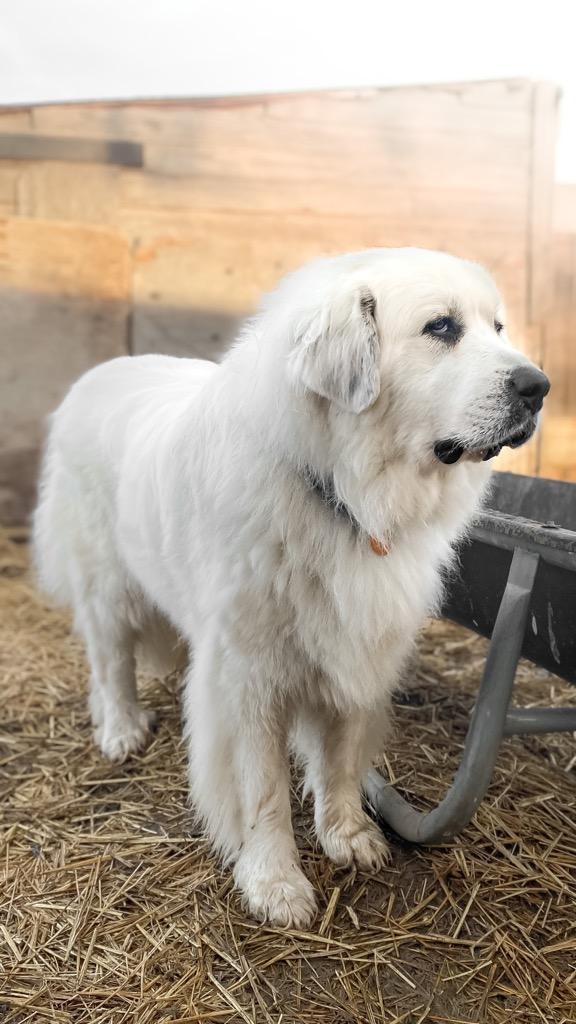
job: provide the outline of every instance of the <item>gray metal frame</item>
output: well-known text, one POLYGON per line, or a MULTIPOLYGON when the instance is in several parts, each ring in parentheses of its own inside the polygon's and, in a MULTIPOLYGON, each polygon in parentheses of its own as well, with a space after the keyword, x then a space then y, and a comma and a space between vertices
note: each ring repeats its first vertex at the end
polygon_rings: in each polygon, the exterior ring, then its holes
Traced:
MULTIPOLYGON (((470 821, 489 786, 502 738, 510 735, 556 731, 576 731, 576 708, 509 709, 517 665, 521 653, 532 591, 540 558, 571 561, 574 554, 556 550, 556 537, 551 545, 549 537, 542 546, 536 537, 523 538, 523 546, 516 546, 519 539, 506 536, 504 544, 514 549, 506 586, 495 624, 481 684, 465 742, 463 757, 453 783, 441 803, 428 813, 419 812, 410 805, 378 771, 371 769, 365 781, 365 795, 373 810, 402 837, 415 843, 428 844, 442 843, 452 838, 470 821)), ((494 543, 493 535, 486 531, 489 542, 494 543)), ((485 515, 480 530, 491 516, 485 515)))

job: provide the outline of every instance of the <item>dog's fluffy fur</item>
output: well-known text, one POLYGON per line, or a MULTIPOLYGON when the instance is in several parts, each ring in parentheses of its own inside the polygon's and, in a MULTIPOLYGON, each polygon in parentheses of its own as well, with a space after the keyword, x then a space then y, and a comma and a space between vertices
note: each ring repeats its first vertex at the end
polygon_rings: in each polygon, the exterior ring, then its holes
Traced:
POLYGON ((501 440, 519 415, 506 386, 512 369, 528 363, 493 326, 504 317, 496 287, 482 268, 444 254, 410 249, 376 250, 316 262, 284 280, 221 364, 152 355, 122 358, 96 367, 75 384, 53 417, 35 520, 35 548, 40 581, 55 597, 73 606, 76 625, 86 641, 91 669, 90 705, 97 743, 108 758, 123 759, 147 740, 151 717, 139 704, 135 684, 135 648, 140 644, 169 661, 183 642, 192 654, 184 691, 192 799, 216 848, 232 865, 251 912, 278 924, 305 926, 315 912, 314 890, 300 869, 290 817, 288 750, 292 749, 304 765, 306 789, 314 795, 317 838, 329 858, 376 871, 388 854, 384 838, 361 809, 361 780, 382 738, 387 702, 424 616, 436 607, 452 544, 476 509, 490 474, 481 452, 501 440), (457 318, 463 333, 458 343, 429 335, 425 324, 448 314, 457 318), (445 465, 434 455, 434 444, 445 438, 458 438, 466 453, 456 465, 445 465), (330 481, 331 493, 346 511, 339 513, 309 481, 330 481), (373 553, 370 537, 390 548, 386 558, 373 553))

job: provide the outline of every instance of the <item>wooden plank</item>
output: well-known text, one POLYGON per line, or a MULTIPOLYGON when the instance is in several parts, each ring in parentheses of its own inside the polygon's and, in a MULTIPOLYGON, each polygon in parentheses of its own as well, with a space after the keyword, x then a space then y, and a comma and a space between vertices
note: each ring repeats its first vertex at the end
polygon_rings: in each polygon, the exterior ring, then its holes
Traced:
POLYGON ((0 106, 0 132, 29 132, 33 131, 33 125, 32 108, 18 108, 4 107, 0 106))
POLYGON ((542 323, 548 312, 552 293, 550 270, 551 266, 550 253, 552 241, 552 223, 558 104, 560 95, 558 87, 548 83, 537 83, 534 87, 533 97, 532 158, 530 196, 528 265, 529 283, 527 323, 542 323))
POLYGON ((319 94, 224 99, 214 102, 112 104, 38 109, 34 114, 35 130, 64 133, 87 131, 102 135, 127 134, 146 143, 147 165, 143 172, 123 172, 118 225, 131 236, 153 238, 187 232, 204 212, 226 211, 216 230, 236 234, 231 220, 263 210, 278 218, 287 248, 295 244, 310 256, 327 249, 321 237, 314 253, 306 242, 299 247, 293 231, 286 235, 286 214, 302 218, 325 214, 336 217, 342 240, 329 250, 349 248, 348 238, 363 237, 366 244, 420 244, 450 248, 498 266, 506 290, 516 294, 525 283, 525 246, 531 143, 532 84, 525 82, 497 82, 376 90, 352 90, 319 94), (365 221, 351 232, 341 222, 350 215, 372 220, 373 231, 365 231, 365 221), (469 238, 482 242, 470 251, 469 238))
MULTIPOLYGON (((330 211, 334 213, 396 210, 397 215, 416 220, 433 203, 445 221, 454 201, 460 214, 476 223, 481 207, 489 221, 511 217, 525 223, 530 149, 530 92, 524 87, 513 109, 495 118, 494 107, 472 113, 462 99, 465 91, 419 89, 370 91, 365 95, 326 94, 314 97, 293 97, 291 104, 271 96, 257 106, 180 109, 151 112, 145 121, 141 110, 130 113, 130 126, 135 135, 146 132, 146 167, 150 174, 125 176, 123 201, 126 208, 210 208, 330 211)), ((482 86, 471 85, 469 92, 484 91, 482 86)))
POLYGON ((127 242, 119 235, 100 229, 10 218, 0 221, 0 437, 0 477, 13 467, 12 483, 3 478, 3 507, 7 517, 30 505, 30 468, 44 432, 44 419, 60 400, 71 382, 92 365, 126 352, 130 302, 130 271, 127 242), (19 452, 27 452, 20 472, 19 452))
POLYGON ((0 219, 0 287, 34 295, 46 294, 61 300, 81 303, 85 301, 124 302, 130 293, 131 267, 128 241, 115 231, 94 226, 73 225, 15 217, 0 219))
POLYGON ((0 160, 51 160, 113 164, 132 167, 141 167, 143 162, 142 148, 139 143, 127 140, 111 139, 104 140, 98 139, 61 137, 0 132, 0 160))
MULTIPOLYGON (((548 243, 554 121, 552 91, 525 81, 503 81, 175 102, 106 103, 62 105, 13 112, 12 124, 0 119, 0 130, 28 138, 96 142, 105 149, 110 141, 127 138, 141 146, 142 167, 85 164, 81 171, 70 160, 5 162, 0 167, 0 210, 23 218, 4 227, 9 243, 0 241, 0 284, 8 296, 3 318, 12 346, 31 348, 31 364, 19 351, 14 358, 20 375, 45 373, 52 399, 60 387, 57 332, 63 333, 62 354, 72 377, 90 358, 125 349, 128 320, 132 322, 131 344, 135 352, 160 351, 218 357, 239 320, 284 273, 315 256, 378 245, 418 245, 446 250, 483 262, 494 274, 510 308, 507 317, 514 343, 538 360, 543 356, 542 332, 550 285, 542 260, 548 243), (49 348, 38 352, 45 322, 49 348)), ((21 389, 10 422, 22 425, 11 436, 11 450, 34 450, 44 407, 33 385, 29 420, 23 425, 28 400, 21 389)), ((548 439, 560 434, 575 400, 568 391, 559 406, 549 404, 542 434, 542 466, 549 457, 548 439)), ((533 473, 538 450, 535 445, 499 456, 499 466, 533 473)), ((561 375, 567 358, 562 340, 553 373, 561 375)))
MULTIPOLYGON (((22 164, 16 178, 15 191, 15 211, 22 217, 75 222, 80 224, 101 223, 114 224, 117 217, 119 200, 119 170, 116 166, 86 164, 79 173, 77 165, 57 161, 50 163, 41 162, 22 164)), ((3 168, 0 164, 0 182, 3 168)))
POLYGON ((556 233, 552 250, 553 294, 550 312, 545 331, 546 344, 545 367, 552 383, 550 395, 546 401, 541 434, 541 457, 540 470, 542 475, 558 479, 576 480, 576 240, 576 232, 556 233))
MULTIPOLYGON (((280 216, 268 214, 238 213, 232 218, 224 211, 197 211, 193 222, 161 232, 157 223, 133 222, 132 229, 140 241, 134 252, 134 352, 157 350, 181 354, 216 354, 240 318, 255 310, 262 293, 274 287, 281 276, 303 263, 320 256, 379 245, 384 238, 391 246, 406 243, 406 224, 382 225, 377 217, 334 217, 327 215, 280 216), (209 349, 212 333, 220 336, 213 338, 214 350, 209 349)), ((529 350, 531 338, 524 329, 525 266, 514 259, 514 249, 505 235, 489 236, 477 227, 476 232, 444 237, 445 249, 484 261, 502 284, 509 306, 509 328, 519 346, 529 350)), ((430 235, 415 228, 409 240, 413 244, 430 244, 430 235)))
MULTIPOLYGON (((366 150, 361 163, 337 152, 319 157, 315 167, 309 155, 306 172, 297 174, 286 167, 283 175, 270 167, 268 174, 250 174, 250 162, 259 158, 254 155, 245 158, 231 151, 227 158, 235 168, 227 174, 215 164, 181 175, 156 173, 144 175, 128 173, 122 176, 122 208, 129 213, 134 210, 171 210, 190 217, 195 209, 261 210, 302 212, 308 210, 333 214, 337 217, 344 213, 384 215, 406 219, 405 231, 411 222, 426 219, 439 229, 453 221, 477 226, 480 218, 490 227, 502 223, 526 230, 526 210, 529 195, 526 164, 520 159, 519 168, 505 170, 509 180, 504 182, 504 172, 490 180, 488 171, 481 175, 477 165, 463 161, 461 178, 456 171, 434 180, 411 170, 412 161, 422 157, 412 151, 405 162, 378 160, 366 150), (328 168, 338 162, 338 175, 328 168), (362 168, 370 166, 370 174, 362 168)), ((175 156, 165 151, 163 160, 175 156)))
POLYGON ((129 102, 46 105, 32 109, 33 130, 44 133, 75 136, 85 133, 100 137, 126 136, 142 141, 181 142, 191 139, 206 126, 216 124, 219 130, 236 134, 241 126, 260 122, 263 133, 278 120, 290 123, 313 122, 320 124, 366 121, 373 122, 379 109, 384 123, 389 122, 399 128, 406 123, 409 131, 452 123, 455 117, 468 122, 474 117, 478 135, 488 130, 492 136, 505 141, 513 135, 524 135, 524 130, 518 121, 518 113, 525 113, 532 96, 533 84, 526 80, 501 80, 491 82, 455 83, 419 86, 318 91, 314 92, 162 101, 145 100, 129 102))
POLYGON ((562 234, 571 233, 576 234, 576 184, 556 184, 554 191, 553 224, 554 233, 562 234))
POLYGON ((165 107, 148 105, 113 111, 102 130, 120 129, 146 141, 146 171, 122 174, 119 223, 125 232, 140 239, 147 254, 145 266, 139 259, 135 277, 134 351, 164 345, 177 352, 208 350, 211 336, 217 346, 230 327, 218 322, 218 313, 233 318, 253 309, 260 291, 271 287, 284 271, 318 255, 375 245, 418 245, 441 248, 482 261, 494 271, 510 304, 510 320, 522 347, 529 351, 536 337, 526 329, 526 214, 530 195, 532 86, 527 83, 485 83, 462 86, 322 94, 165 107), (190 321, 181 312, 189 307, 190 321))
POLYGON ((21 172, 21 165, 17 164, 8 165, 6 164, 0 164, 0 216, 9 216, 17 212, 17 187, 19 176, 21 172))
POLYGON ((494 460, 492 466, 495 471, 507 471, 531 476, 537 474, 538 458, 537 441, 532 441, 526 446, 518 450, 503 449, 499 456, 494 460))

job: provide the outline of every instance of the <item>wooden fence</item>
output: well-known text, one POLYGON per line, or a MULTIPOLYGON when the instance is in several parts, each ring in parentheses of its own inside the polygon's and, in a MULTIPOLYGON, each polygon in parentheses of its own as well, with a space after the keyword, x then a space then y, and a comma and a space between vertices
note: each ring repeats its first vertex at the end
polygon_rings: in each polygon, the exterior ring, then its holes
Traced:
MULTIPOLYGON (((90 365, 120 353, 157 351, 217 357, 243 317, 283 273, 313 256, 375 245, 420 245, 444 249, 484 262, 495 274, 508 301, 511 332, 517 343, 561 378, 566 369, 568 340, 559 345, 550 309, 551 296, 565 271, 560 265, 568 248, 574 261, 573 234, 551 239, 556 92, 550 85, 520 81, 491 82, 201 101, 66 105, 0 111, 0 519, 18 522, 30 507, 45 416, 62 395, 69 382, 90 365)), ((501 457, 499 467, 565 476, 572 473, 553 438, 561 413, 543 428, 539 443, 501 457)), ((570 383, 562 413, 574 413, 574 382, 570 383)))
POLYGON ((545 422, 541 437, 541 464, 544 475, 559 479, 576 480, 576 185, 557 185, 555 195, 551 266, 552 270, 551 295, 544 330, 544 362, 553 384, 547 404, 545 422))

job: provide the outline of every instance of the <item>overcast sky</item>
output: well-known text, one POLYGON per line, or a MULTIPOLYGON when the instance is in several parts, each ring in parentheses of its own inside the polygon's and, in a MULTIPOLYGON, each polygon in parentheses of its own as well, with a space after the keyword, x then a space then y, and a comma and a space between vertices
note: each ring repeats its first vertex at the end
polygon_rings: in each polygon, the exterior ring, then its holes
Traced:
POLYGON ((564 91, 557 177, 576 182, 576 0, 355 0, 82 0, 0 0, 0 103, 8 104, 89 99, 215 95, 366 85, 387 85, 504 77, 543 78, 557 82, 564 91))

